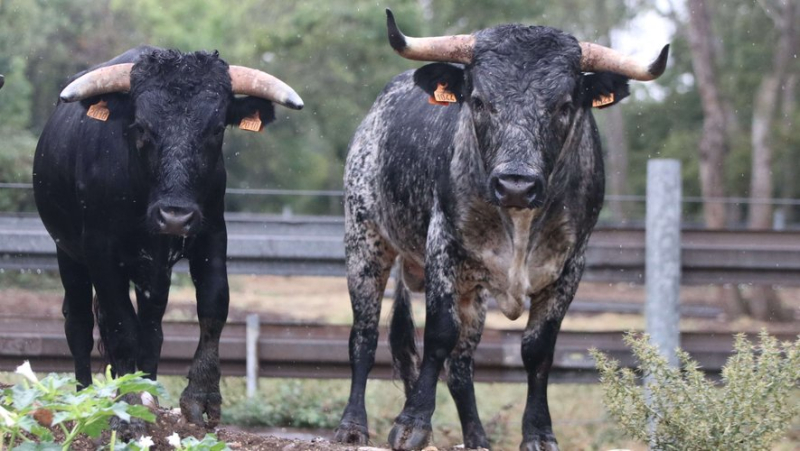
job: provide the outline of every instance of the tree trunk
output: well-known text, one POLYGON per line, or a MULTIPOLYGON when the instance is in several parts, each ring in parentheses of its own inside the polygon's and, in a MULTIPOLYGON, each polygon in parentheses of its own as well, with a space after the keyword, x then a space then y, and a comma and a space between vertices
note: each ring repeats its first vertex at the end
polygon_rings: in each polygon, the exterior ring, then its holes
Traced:
MULTIPOLYGON (((624 119, 622 112, 623 105, 616 105, 615 107, 604 110, 605 127, 604 128, 607 145, 607 193, 612 196, 618 197, 628 193, 628 160, 629 148, 626 133, 624 119)), ((614 3, 610 6, 606 0, 596 0, 594 4, 595 19, 594 23, 597 28, 598 36, 597 42, 602 45, 612 47, 611 32, 614 25, 609 14, 609 7, 616 9, 619 5, 614 3)), ((606 202, 615 222, 623 223, 627 221, 625 202, 612 198, 606 202)))
MULTIPOLYGON (((607 109, 605 114, 606 118, 606 129, 608 145, 608 193, 613 196, 621 196, 628 193, 628 145, 626 135, 624 119, 622 113, 621 104, 615 107, 607 109)), ((625 202, 618 199, 611 199, 608 204, 615 222, 623 223, 627 221, 628 217, 625 207, 625 202)))
MULTIPOLYGON (((713 46, 714 38, 707 4, 705 0, 688 0, 690 20, 689 25, 689 39, 694 71, 701 100, 704 117, 702 137, 699 144, 701 189, 704 200, 703 208, 706 227, 710 229, 722 229, 726 223, 726 206, 721 200, 725 193, 724 186, 724 162, 727 151, 727 129, 726 113, 719 88, 715 65, 716 60, 713 46)), ((734 318, 746 313, 738 289, 734 284, 718 287, 717 298, 728 318, 734 318)))
POLYGON ((716 74, 714 49, 713 44, 714 39, 706 0, 688 0, 690 19, 689 36, 693 66, 704 114, 703 131, 699 145, 701 188, 704 200, 704 217, 707 227, 713 229, 723 228, 725 224, 725 208, 720 199, 724 196, 724 160, 727 152, 726 131, 726 119, 716 74))
MULTIPOLYGON (((752 170, 748 227, 755 230, 772 228, 772 206, 769 202, 773 195, 772 170, 772 160, 773 150, 772 139, 775 129, 775 121, 781 97, 786 95, 785 89, 789 76, 789 68, 795 55, 794 48, 796 41, 796 5, 794 0, 777 0, 772 10, 765 6, 765 12, 773 21, 778 32, 778 40, 774 55, 771 71, 765 74, 756 93, 751 132, 752 154, 752 170)), ((755 286, 750 304, 752 314, 757 319, 766 321, 770 320, 787 321, 791 320, 791 312, 783 307, 777 294, 771 286, 755 286)))

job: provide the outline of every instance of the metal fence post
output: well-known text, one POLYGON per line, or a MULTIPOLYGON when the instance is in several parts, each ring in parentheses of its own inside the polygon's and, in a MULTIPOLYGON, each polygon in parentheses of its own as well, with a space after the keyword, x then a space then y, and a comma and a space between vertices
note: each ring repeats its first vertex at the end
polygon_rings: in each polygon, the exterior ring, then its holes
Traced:
POLYGON ((681 274, 681 246, 680 233, 681 211, 681 187, 680 162, 676 160, 660 159, 648 160, 647 181, 646 227, 646 304, 645 308, 646 328, 653 342, 673 366, 678 364, 674 350, 679 346, 679 294, 681 274))
POLYGON ((260 333, 260 322, 258 314, 249 314, 246 318, 246 392, 248 398, 255 398, 258 386, 258 351, 257 346, 260 333))

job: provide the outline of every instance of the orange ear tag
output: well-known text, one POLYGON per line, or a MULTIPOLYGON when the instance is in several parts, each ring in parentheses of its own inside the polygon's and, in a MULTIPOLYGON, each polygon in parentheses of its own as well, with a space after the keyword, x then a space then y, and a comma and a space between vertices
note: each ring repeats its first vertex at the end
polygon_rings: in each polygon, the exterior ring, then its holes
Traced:
POLYGON ((258 110, 256 110, 253 115, 243 118, 240 123, 239 126, 240 129, 249 131, 254 132, 258 132, 262 131, 264 127, 262 122, 260 118, 260 114, 258 110))
POLYGON ((107 106, 107 101, 101 100, 95 104, 91 105, 86 114, 87 116, 97 120, 103 121, 107 121, 110 115, 110 111, 107 106))
POLYGON ((592 105, 595 108, 600 108, 607 105, 614 103, 614 94, 613 92, 606 95, 602 95, 598 98, 594 99, 592 105))
POLYGON ((447 106, 451 103, 457 102, 457 99, 454 93, 446 90, 447 84, 438 83, 437 88, 434 93, 433 97, 429 97, 429 103, 434 105, 447 106))

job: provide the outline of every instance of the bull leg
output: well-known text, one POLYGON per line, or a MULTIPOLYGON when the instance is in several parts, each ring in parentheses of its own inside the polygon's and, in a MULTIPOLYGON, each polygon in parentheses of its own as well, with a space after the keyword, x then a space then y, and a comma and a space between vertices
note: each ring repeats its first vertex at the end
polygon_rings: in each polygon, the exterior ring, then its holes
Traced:
POLYGON ((137 366, 139 370, 144 372, 149 379, 157 380, 158 366, 163 340, 162 320, 166 309, 170 285, 171 269, 164 265, 155 264, 146 268, 147 273, 144 278, 135 284, 135 290, 138 308, 139 330, 139 351, 137 357, 137 366))
POLYGON ((81 389, 91 384, 91 366, 90 357, 93 346, 93 334, 94 320, 92 310, 92 285, 88 270, 86 266, 74 260, 61 249, 57 249, 57 254, 60 276, 65 293, 62 310, 65 320, 65 332, 69 348, 74 360, 76 378, 81 389))
MULTIPOLYGON (((97 303, 97 320, 102 342, 114 376, 136 372, 136 358, 138 354, 138 320, 129 295, 129 280, 128 270, 119 259, 119 244, 117 240, 106 236, 101 232, 92 232, 85 235, 93 237, 84 241, 84 250, 91 279, 95 287, 97 303)), ((135 419, 128 423, 114 417, 111 422, 112 428, 119 431, 120 436, 126 440, 138 437, 144 433, 146 429, 143 420, 135 419)), ((129 403, 139 403, 139 397, 129 393, 123 399, 129 403)))
POLYGON ((455 302, 457 298, 455 280, 459 251, 446 228, 442 215, 439 211, 432 218, 427 239, 425 272, 426 288, 426 319, 423 356, 418 379, 406 401, 403 410, 395 420, 394 425, 389 435, 389 444, 393 449, 402 450, 420 449, 429 441, 431 433, 431 419, 435 406, 435 396, 438 377, 443 367, 445 359, 450 355, 458 341, 460 330, 458 314, 455 302))
POLYGON ((226 265, 227 235, 223 222, 217 231, 197 238, 189 259, 191 276, 196 288, 197 310, 200 328, 200 339, 188 375, 189 383, 179 399, 182 413, 187 420, 195 424, 213 429, 220 421, 222 399, 219 386, 221 376, 219 357, 219 344, 221 333, 227 319, 229 303, 229 290, 226 265), (204 412, 207 416, 207 423, 203 418, 204 412))
POLYGON ((552 365, 556 340, 564 316, 578 286, 584 263, 582 258, 568 261, 560 278, 531 299, 531 307, 529 319, 522 340, 522 358, 528 377, 528 392, 522 425, 523 440, 520 446, 520 451, 558 451, 557 441, 553 432, 547 397, 547 387, 549 371, 552 365))
POLYGON ((456 405, 461 424, 464 444, 467 449, 489 448, 489 443, 478 413, 474 390, 473 377, 474 364, 473 359, 474 352, 480 342, 486 315, 486 302, 480 294, 473 296, 467 296, 463 298, 459 309, 459 315, 461 323, 461 331, 458 343, 447 361, 448 387, 456 405))
POLYGON ((352 375, 349 400, 335 434, 335 440, 339 442, 364 445, 368 443, 369 439, 367 416, 364 399, 368 375, 374 365, 378 336, 378 326, 384 289, 396 254, 379 234, 366 224, 360 223, 352 225, 353 230, 348 230, 345 237, 346 261, 348 286, 353 314, 353 323, 349 340, 349 355, 352 375))

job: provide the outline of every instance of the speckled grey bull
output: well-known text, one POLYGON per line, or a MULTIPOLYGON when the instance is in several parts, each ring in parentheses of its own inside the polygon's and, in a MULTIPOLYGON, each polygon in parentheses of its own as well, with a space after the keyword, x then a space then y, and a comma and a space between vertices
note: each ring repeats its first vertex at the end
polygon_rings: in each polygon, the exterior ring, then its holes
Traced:
POLYGON ((374 362, 382 295, 391 268, 397 260, 400 273, 390 331, 390 342, 396 369, 404 381, 407 401, 388 438, 393 449, 420 449, 429 441, 437 378, 443 367, 460 417, 466 448, 489 447, 477 410, 473 386, 473 355, 482 334, 487 300, 493 297, 506 317, 517 320, 530 300, 529 318, 522 342, 522 358, 528 374, 528 393, 523 422, 523 450, 557 450, 547 403, 547 381, 558 330, 583 273, 585 247, 603 203, 604 175, 599 135, 590 110, 593 105, 610 106, 627 96, 629 79, 652 80, 664 72, 668 48, 649 66, 645 67, 608 48, 577 41, 574 37, 548 27, 504 25, 466 35, 411 39, 400 32, 387 9, 390 44, 402 57, 437 62, 399 75, 388 84, 357 131, 350 146, 345 173, 346 260, 354 320, 350 341, 352 382, 350 398, 335 437, 338 441, 365 444, 369 438, 364 400, 366 380, 374 362), (426 318, 423 355, 418 357, 409 305, 409 289, 426 294, 426 318), (440 85, 456 97, 450 106, 433 105, 428 99, 440 85))

